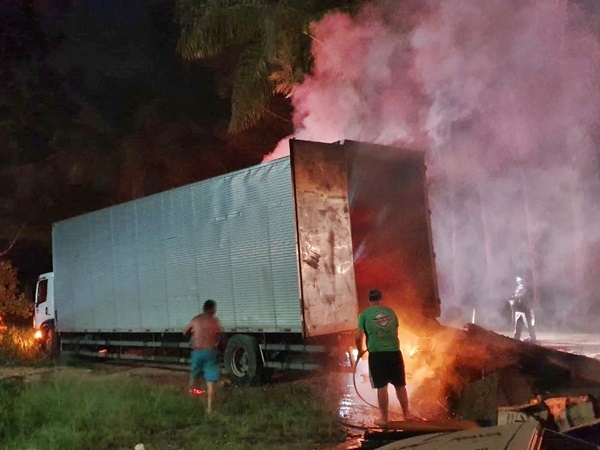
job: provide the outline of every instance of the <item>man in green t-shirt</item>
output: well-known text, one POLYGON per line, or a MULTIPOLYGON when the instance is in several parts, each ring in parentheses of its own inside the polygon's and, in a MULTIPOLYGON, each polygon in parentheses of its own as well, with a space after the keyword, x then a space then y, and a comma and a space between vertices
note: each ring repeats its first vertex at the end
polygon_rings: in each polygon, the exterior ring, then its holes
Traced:
POLYGON ((386 427, 388 420, 388 383, 394 384, 398 400, 402 408, 405 420, 412 417, 409 412, 408 396, 406 388, 404 364, 399 344, 398 331, 398 319, 394 311, 390 308, 381 304, 382 293, 376 289, 372 289, 369 293, 370 306, 361 312, 358 321, 358 330, 356 338, 356 345, 359 352, 359 360, 366 351, 369 351, 368 361, 370 378, 372 387, 377 390, 377 395, 381 418, 376 424, 381 427, 386 427), (366 335, 366 350, 362 344, 366 335))

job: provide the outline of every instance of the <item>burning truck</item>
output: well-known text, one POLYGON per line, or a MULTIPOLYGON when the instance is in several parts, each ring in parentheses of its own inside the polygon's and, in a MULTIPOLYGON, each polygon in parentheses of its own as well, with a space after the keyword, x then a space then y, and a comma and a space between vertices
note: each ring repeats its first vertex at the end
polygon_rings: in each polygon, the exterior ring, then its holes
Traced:
POLYGON ((367 291, 374 286, 384 291, 388 302, 408 326, 421 327, 440 315, 426 186, 426 169, 423 152, 349 141, 326 143, 290 140, 290 156, 59 222, 52 229, 53 272, 41 275, 37 285, 34 326, 47 352, 177 363, 187 363, 191 347, 181 332, 207 299, 215 299, 225 332, 224 365, 234 382, 249 385, 266 381, 274 369, 315 369, 351 349, 358 311, 367 305, 367 291))

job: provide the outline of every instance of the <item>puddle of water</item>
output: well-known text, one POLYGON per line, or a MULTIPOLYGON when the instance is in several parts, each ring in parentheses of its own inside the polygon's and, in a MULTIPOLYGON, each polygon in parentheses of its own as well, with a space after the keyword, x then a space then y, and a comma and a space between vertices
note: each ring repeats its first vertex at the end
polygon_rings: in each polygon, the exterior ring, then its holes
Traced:
MULTIPOLYGON (((328 381, 331 385, 332 391, 338 393, 338 413, 341 420, 350 427, 361 428, 369 428, 374 426, 374 422, 378 418, 377 399, 376 390, 372 389, 369 380, 367 363, 361 361, 358 366, 355 380, 353 373, 338 373, 330 375, 328 381)), ((402 420, 402 411, 397 399, 394 387, 390 384, 388 391, 390 402, 390 420, 402 420)))

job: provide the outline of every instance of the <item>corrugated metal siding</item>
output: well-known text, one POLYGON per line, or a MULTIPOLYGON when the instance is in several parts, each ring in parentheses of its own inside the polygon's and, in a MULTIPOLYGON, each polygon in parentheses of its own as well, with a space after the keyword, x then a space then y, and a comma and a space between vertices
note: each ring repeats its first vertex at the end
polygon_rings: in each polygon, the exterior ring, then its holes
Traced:
POLYGON ((170 324, 167 313, 166 288, 165 252, 164 244, 165 232, 163 221, 162 206, 163 195, 159 195, 140 199, 134 203, 136 223, 136 248, 139 283, 139 298, 141 306, 141 323, 142 329, 150 330, 159 328, 171 328, 163 324, 170 324))
POLYGON ((92 290, 92 294, 91 298, 93 311, 94 327, 101 328, 115 328, 116 312, 114 298, 115 294, 114 290, 113 265, 112 221, 110 213, 97 216, 96 220, 88 222, 90 232, 90 255, 95 255, 93 267, 89 258, 87 268, 91 276, 92 280, 91 286, 92 290))
MULTIPOLYGON (((115 206, 111 211, 112 219, 113 257, 113 277, 115 289, 115 294, 114 298, 116 314, 116 328, 121 330, 136 329, 142 329, 140 295, 139 284, 136 245, 136 230, 135 209, 129 204, 115 206)), ((56 304, 62 300, 55 300, 56 304)), ((56 269, 55 270, 55 278, 57 278, 56 269)), ((81 284, 86 282, 82 279, 81 284)))
POLYGON ((194 221, 197 226, 196 232, 195 251, 196 276, 198 281, 198 288, 202 287, 202 291, 197 293, 198 302, 197 311, 201 310, 203 299, 210 298, 218 301, 218 316, 229 326, 235 325, 235 316, 230 255, 228 224, 226 220, 229 198, 226 179, 221 178, 212 181, 210 185, 200 184, 193 186, 193 207, 194 221), (211 196, 218 194, 220 202, 211 201, 211 196))
POLYGON ((151 331, 180 330, 200 311, 205 300, 211 298, 217 301, 219 317, 225 328, 302 332, 299 296, 294 216, 289 159, 272 162, 74 218, 55 225, 53 235, 56 307, 58 311, 58 323, 61 330, 151 331))
POLYGON ((168 191, 163 194, 163 206, 165 233, 164 238, 165 248, 166 288, 169 301, 167 305, 168 309, 167 313, 171 323, 182 323, 190 320, 188 311, 198 311, 200 300, 198 290, 196 271, 196 250, 195 245, 190 245, 190 238, 194 232, 194 215, 190 200, 193 191, 189 185, 181 189, 186 192, 168 191))

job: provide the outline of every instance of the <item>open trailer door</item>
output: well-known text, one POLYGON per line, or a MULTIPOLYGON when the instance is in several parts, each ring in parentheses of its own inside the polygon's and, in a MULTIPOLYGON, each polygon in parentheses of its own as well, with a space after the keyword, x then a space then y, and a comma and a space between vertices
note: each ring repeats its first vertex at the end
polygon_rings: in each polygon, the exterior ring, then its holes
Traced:
POLYGON ((428 201, 425 156, 422 151, 345 140, 343 144, 347 170, 354 258, 354 275, 356 280, 359 308, 368 307, 367 292, 374 286, 383 292, 384 301, 405 321, 411 323, 421 317, 435 318, 440 316, 440 302, 437 286, 437 280, 428 201))
POLYGON ((299 253, 300 281, 303 311, 305 337, 316 337, 355 329, 358 314, 353 259, 353 253, 348 195, 348 184, 344 146, 338 144, 327 144, 297 140, 290 140, 290 151, 294 181, 299 253))

